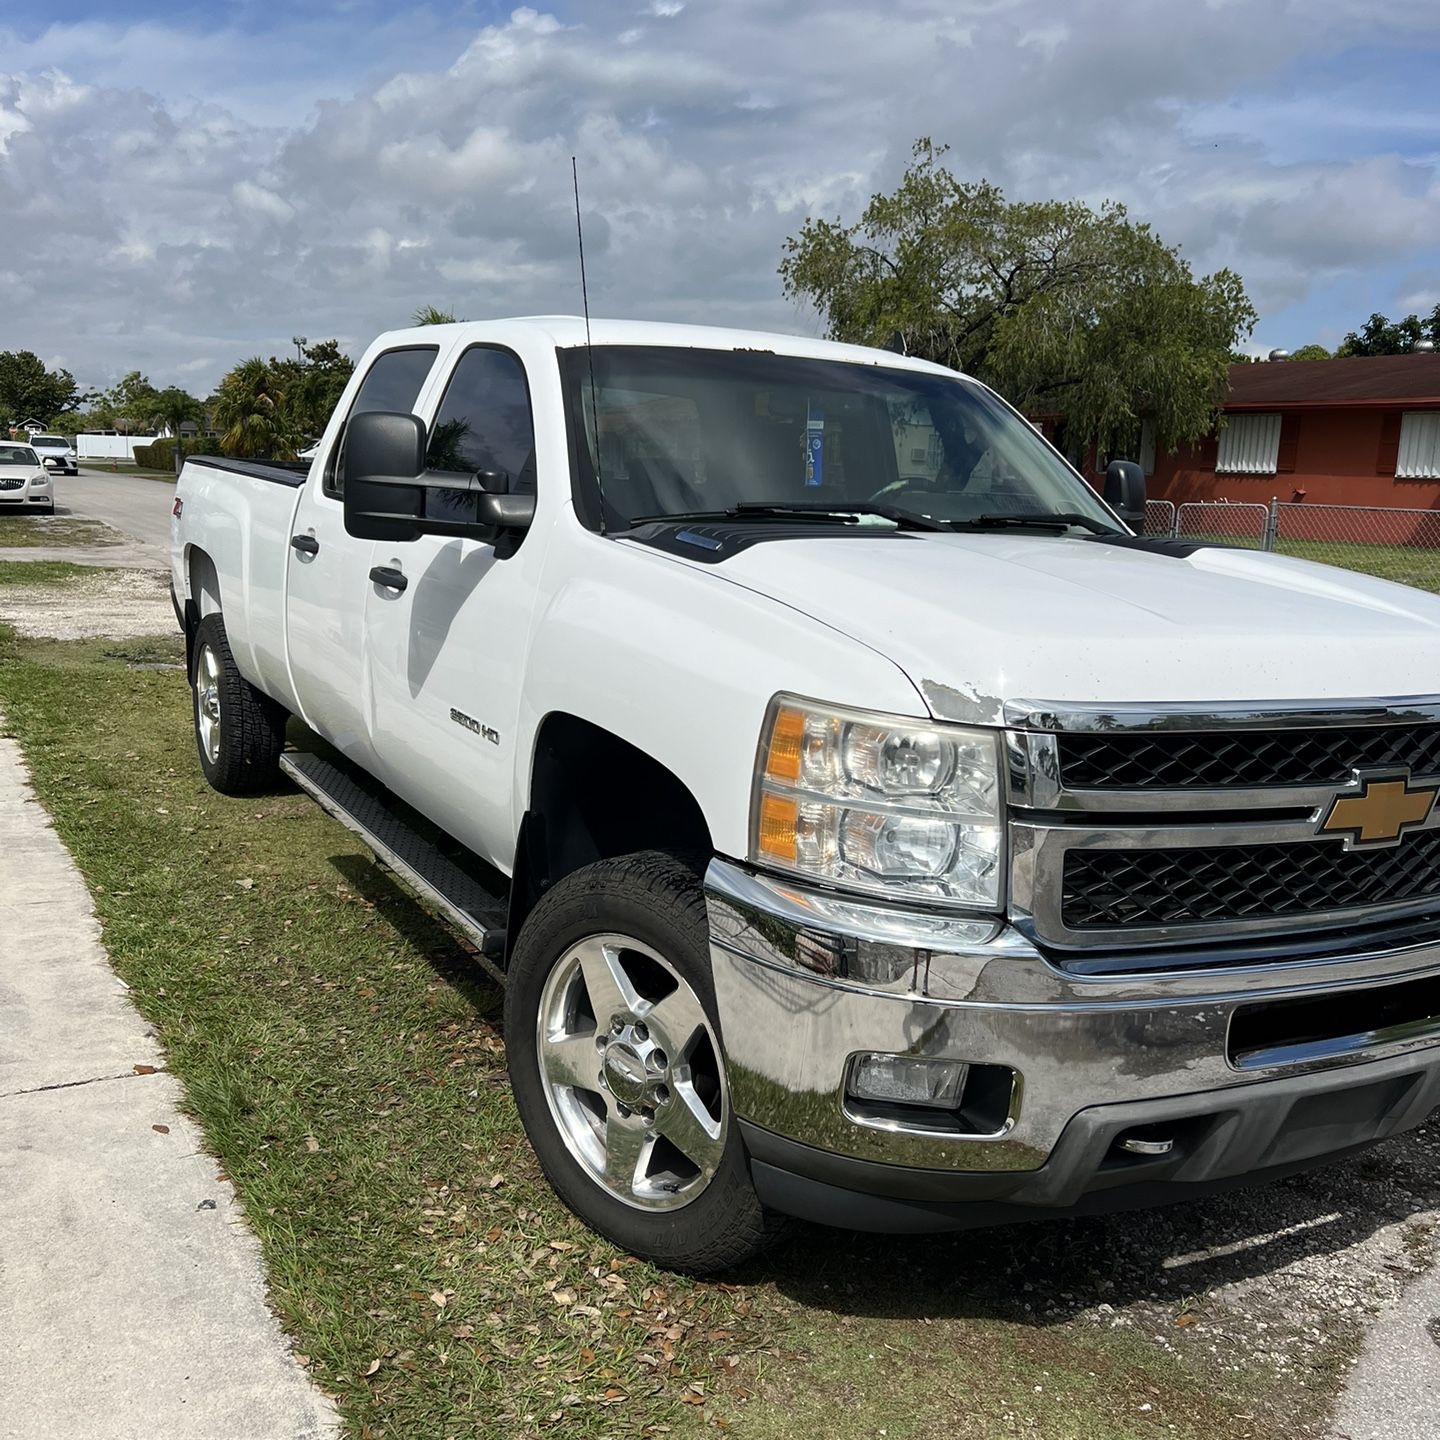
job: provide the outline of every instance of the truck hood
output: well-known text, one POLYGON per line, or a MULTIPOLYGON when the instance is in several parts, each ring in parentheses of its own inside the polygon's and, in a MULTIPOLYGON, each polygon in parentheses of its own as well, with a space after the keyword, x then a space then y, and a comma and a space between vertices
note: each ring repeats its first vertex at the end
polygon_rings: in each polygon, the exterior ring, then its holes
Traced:
POLYGON ((724 577, 795 608, 895 660, 939 719, 996 724, 1007 700, 1091 705, 1356 700, 1440 693, 1440 597, 1360 574, 1276 555, 1209 547, 1184 557, 1070 537, 906 534, 779 540, 753 545, 723 562, 724 577))

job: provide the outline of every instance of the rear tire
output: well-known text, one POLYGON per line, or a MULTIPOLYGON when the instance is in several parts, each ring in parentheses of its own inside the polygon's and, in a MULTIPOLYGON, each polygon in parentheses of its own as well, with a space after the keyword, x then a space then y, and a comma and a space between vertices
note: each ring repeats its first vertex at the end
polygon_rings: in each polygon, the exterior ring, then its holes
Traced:
POLYGON ((235 664, 220 613, 205 616, 196 629, 191 670, 191 681, 197 753, 204 776, 214 789, 227 795, 246 795, 277 788, 280 776, 278 761, 283 748, 287 711, 244 679, 235 664))
POLYGON ((526 921, 513 951, 506 997, 507 1060, 517 1107, 540 1164, 558 1195, 587 1225, 633 1254, 670 1269, 704 1275, 729 1268, 759 1253, 778 1237, 784 1221, 763 1209, 752 1184, 747 1156, 731 1109, 709 961, 708 928, 699 878, 680 858, 658 851, 598 861, 560 880, 542 897, 526 921))

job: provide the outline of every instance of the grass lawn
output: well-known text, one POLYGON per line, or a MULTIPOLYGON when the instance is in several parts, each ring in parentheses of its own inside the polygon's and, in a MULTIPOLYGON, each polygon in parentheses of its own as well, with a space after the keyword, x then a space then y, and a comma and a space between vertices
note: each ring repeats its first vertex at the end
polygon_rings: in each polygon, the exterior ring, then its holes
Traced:
POLYGON ((89 881, 115 966, 158 1031, 222 1171, 233 1180, 266 1254, 272 1303, 317 1383, 335 1394, 353 1437, 691 1436, 950 1437, 1046 1436, 1046 1440, 1317 1436, 1332 1370, 1297 1366, 1284 1377, 1231 1352, 1205 1324, 1205 1298, 1161 1291, 1142 1319, 1115 1318, 1160 1276, 1163 1250, 1136 1258, 1136 1221, 1085 1221, 931 1239, 895 1240, 813 1231, 724 1284, 676 1279, 624 1256, 577 1224, 547 1190, 517 1124, 504 1070, 499 997, 455 938, 402 891, 351 835, 295 792, 237 801, 209 791, 195 761, 184 679, 179 636, 129 641, 21 641, 0 629, 0 700, 46 807, 89 881))
POLYGON ((1440 549, 1332 541, 1311 541, 1281 538, 1277 546, 1278 553, 1349 569, 1435 592, 1440 592, 1440 549))
MULTIPOLYGON (((1440 549, 1415 546, 1404 546, 1338 541, 1321 541, 1281 538, 1276 545, 1276 553, 1356 571, 1435 592, 1440 592, 1440 549)), ((1225 545, 1260 550, 1259 539, 1236 533, 1232 534, 1188 534, 1180 538, 1191 543, 1225 545)))
POLYGON ((110 545, 120 543, 123 537, 111 527, 97 520, 77 517, 55 517, 32 514, 28 515, 0 515, 0 548, 23 547, 27 548, 110 545))

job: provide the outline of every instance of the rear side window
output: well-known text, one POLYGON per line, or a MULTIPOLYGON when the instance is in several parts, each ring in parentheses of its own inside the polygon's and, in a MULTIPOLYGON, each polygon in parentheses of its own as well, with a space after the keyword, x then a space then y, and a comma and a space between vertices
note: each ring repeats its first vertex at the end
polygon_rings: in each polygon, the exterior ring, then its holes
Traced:
POLYGON ((324 481, 325 493, 338 497, 343 494, 344 459, 349 418, 367 412, 413 413, 421 389, 438 353, 437 346, 417 346, 383 352, 375 359, 360 385, 327 465, 324 481))
POLYGON ((524 370, 518 358, 506 350, 477 346, 463 353, 448 385, 430 435, 426 461, 430 469, 464 473, 489 472, 497 476, 486 488, 509 493, 533 493, 535 488, 534 434, 530 399, 524 370))

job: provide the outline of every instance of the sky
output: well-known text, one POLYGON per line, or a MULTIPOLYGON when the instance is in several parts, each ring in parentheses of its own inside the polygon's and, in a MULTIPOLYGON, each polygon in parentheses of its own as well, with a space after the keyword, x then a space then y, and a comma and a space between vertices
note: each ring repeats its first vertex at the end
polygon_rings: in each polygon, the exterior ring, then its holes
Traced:
POLYGON ((947 144, 956 174, 998 183, 1011 198, 1118 199, 1180 249, 1197 272, 1238 269, 1262 318, 1248 349, 1336 343, 1377 309, 1393 317, 1440 303, 1440 5, 1431 0, 638 0, 538 0, 533 8, 447 0, 410 8, 403 1, 3 0, 0 20, 0 350, 27 348, 99 389, 130 370, 204 394, 237 359, 292 351, 291 337, 338 338, 352 354, 429 303, 468 317, 579 311, 569 158, 578 155, 593 313, 818 332, 816 315, 784 297, 776 270, 783 243, 810 215, 854 219, 872 193, 894 187, 919 135, 947 144))

